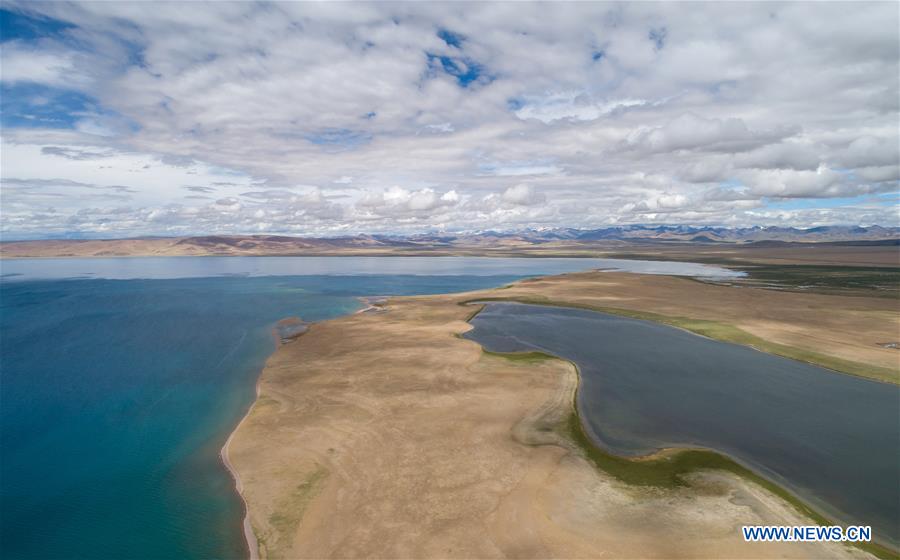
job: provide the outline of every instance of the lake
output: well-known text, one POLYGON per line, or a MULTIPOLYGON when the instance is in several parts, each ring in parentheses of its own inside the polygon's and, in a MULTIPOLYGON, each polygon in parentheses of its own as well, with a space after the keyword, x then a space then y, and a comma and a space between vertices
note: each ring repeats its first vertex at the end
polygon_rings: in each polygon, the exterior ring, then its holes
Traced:
POLYGON ((92 278, 119 279, 163 279, 229 276, 256 277, 260 276, 365 275, 482 276, 499 275, 527 276, 557 274, 597 269, 648 274, 662 274, 723 279, 741 277, 744 273, 713 265, 679 262, 594 258, 516 258, 460 257, 302 257, 158 257, 27 259, 0 260, 0 275, 8 280, 92 278))
POLYGON ((872 525, 873 537, 896 547, 900 539, 900 387, 850 376, 736 345, 714 341, 682 330, 654 323, 583 310, 509 303, 491 303, 471 321, 474 329, 464 335, 490 350, 502 352, 538 350, 576 362, 581 374, 577 405, 588 433, 600 447, 619 455, 637 455, 668 447, 703 447, 718 450, 790 490, 823 513, 848 524, 872 525))
POLYGON ((499 286, 524 277, 597 268, 718 277, 734 274, 725 269, 703 265, 601 259, 404 257, 175 257, 165 258, 24 259, 0 261, 0 524, 3 558, 234 558, 246 555, 241 529, 243 506, 218 455, 223 443, 253 401, 256 378, 274 346, 271 330, 277 320, 294 315, 313 322, 351 313, 361 307, 358 296, 446 293, 499 286))

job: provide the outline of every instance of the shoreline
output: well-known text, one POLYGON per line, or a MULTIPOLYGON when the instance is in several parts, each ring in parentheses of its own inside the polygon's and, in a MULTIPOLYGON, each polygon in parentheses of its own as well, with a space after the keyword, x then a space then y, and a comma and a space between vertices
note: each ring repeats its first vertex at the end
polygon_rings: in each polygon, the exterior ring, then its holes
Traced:
POLYGON ((354 314, 362 314, 382 311, 384 306, 389 298, 389 296, 358 296, 356 299, 366 306, 354 312, 354 314))
POLYGON ((229 448, 238 431, 248 418, 260 395, 260 380, 265 367, 260 370, 255 386, 255 397, 244 415, 229 435, 219 454, 224 465, 234 481, 234 488, 243 505, 244 511, 242 522, 243 535, 249 556, 249 560, 259 560, 259 543, 252 528, 249 505, 243 494, 243 483, 237 470, 232 463, 229 456, 229 448))
MULTIPOLYGON (((253 530, 250 518, 250 508, 243 492, 243 482, 229 455, 230 445, 241 427, 247 420, 260 397, 262 377, 266 367, 264 363, 257 376, 254 388, 254 399, 241 419, 230 433, 219 454, 222 461, 235 483, 234 487, 244 507, 244 513, 242 524, 244 539, 249 555, 249 560, 259 560, 259 542, 253 530)), ((308 331, 311 325, 298 317, 290 316, 277 321, 271 330, 275 348, 269 358, 277 352, 280 347, 299 338, 308 331), (302 326, 303 330, 286 337, 279 332, 279 328, 287 325, 302 326)), ((359 313, 364 310, 354 312, 359 313)))
MULTIPOLYGON (((243 482, 237 470, 231 461, 229 454, 230 445, 241 427, 249 417, 260 396, 262 376, 266 367, 264 363, 257 375, 254 387, 254 398, 239 422, 233 428, 220 451, 219 456, 234 481, 234 488, 243 505, 244 513, 242 521, 242 527, 244 539, 249 556, 249 560, 259 560, 259 543, 253 530, 250 518, 250 510, 249 505, 243 493, 243 482)), ((301 336, 308 330, 309 324, 304 322, 298 317, 290 316, 277 321, 271 329, 271 333, 274 344, 274 348, 270 357, 284 344, 301 336), (286 323, 300 323, 308 328, 287 340, 281 336, 278 327, 286 323)))

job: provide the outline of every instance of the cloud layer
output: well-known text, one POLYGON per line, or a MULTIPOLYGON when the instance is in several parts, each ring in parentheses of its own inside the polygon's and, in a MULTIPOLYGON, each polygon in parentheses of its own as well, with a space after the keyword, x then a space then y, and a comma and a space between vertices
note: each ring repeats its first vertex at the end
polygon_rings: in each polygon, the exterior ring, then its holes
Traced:
POLYGON ((898 134, 900 10, 894 3, 698 4, 687 10, 676 4, 379 3, 185 4, 123 3, 5 3, 0 73, 3 91, 1 227, 4 237, 269 232, 313 235, 539 227, 586 227, 628 223, 681 223, 731 225, 897 224, 900 165, 898 134))

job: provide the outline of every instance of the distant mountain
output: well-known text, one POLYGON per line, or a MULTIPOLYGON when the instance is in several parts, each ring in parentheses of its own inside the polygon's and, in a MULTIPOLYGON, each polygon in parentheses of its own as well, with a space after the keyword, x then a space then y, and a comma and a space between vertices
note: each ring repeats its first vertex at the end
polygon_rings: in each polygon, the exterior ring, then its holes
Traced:
POLYGON ((113 256, 272 255, 481 254, 513 254, 524 251, 555 252, 612 251, 625 247, 670 246, 724 246, 773 247, 800 244, 839 244, 848 246, 889 245, 900 243, 900 227, 821 226, 807 229, 776 227, 726 228, 722 227, 673 225, 627 225, 585 230, 566 228, 529 229, 505 232, 490 230, 463 233, 443 232, 408 235, 360 235, 325 238, 297 237, 278 235, 214 235, 166 238, 156 237, 110 240, 82 239, 1 242, 0 257, 113 256))
POLYGON ((680 241, 710 243, 715 242, 740 243, 760 241, 784 241, 807 242, 866 240, 876 240, 900 237, 900 227, 823 226, 806 229, 777 227, 773 226, 740 228, 677 226, 657 226, 629 225, 587 230, 552 230, 544 232, 533 232, 534 236, 547 239, 576 239, 580 241, 613 240, 637 240, 680 241))

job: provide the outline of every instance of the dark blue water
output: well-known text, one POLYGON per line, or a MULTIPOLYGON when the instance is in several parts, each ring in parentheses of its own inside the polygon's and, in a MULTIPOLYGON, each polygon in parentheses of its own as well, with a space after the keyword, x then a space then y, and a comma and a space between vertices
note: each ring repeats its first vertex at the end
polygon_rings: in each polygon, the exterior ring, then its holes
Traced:
POLYGON ((475 329, 464 335, 494 351, 540 350, 575 361, 582 373, 577 405, 589 432, 602 447, 622 455, 645 453, 664 447, 699 446, 719 450, 791 490, 819 510, 847 524, 871 525, 875 539, 895 547, 900 543, 900 389, 895 385, 865 380, 736 345, 718 342, 664 325, 582 310, 515 304, 490 304, 472 322, 475 329))
MULTIPOLYGON (((358 310, 357 295, 441 293, 503 285, 518 276, 371 276, 233 277, 138 280, 8 280, 0 283, 0 555, 4 558, 236 558, 246 554, 241 532, 242 506, 218 454, 228 435, 254 399, 255 379, 275 344, 270 330, 278 319, 293 315, 313 322, 358 310)), ((169 259, 168 269, 177 270, 179 259, 169 259)))

